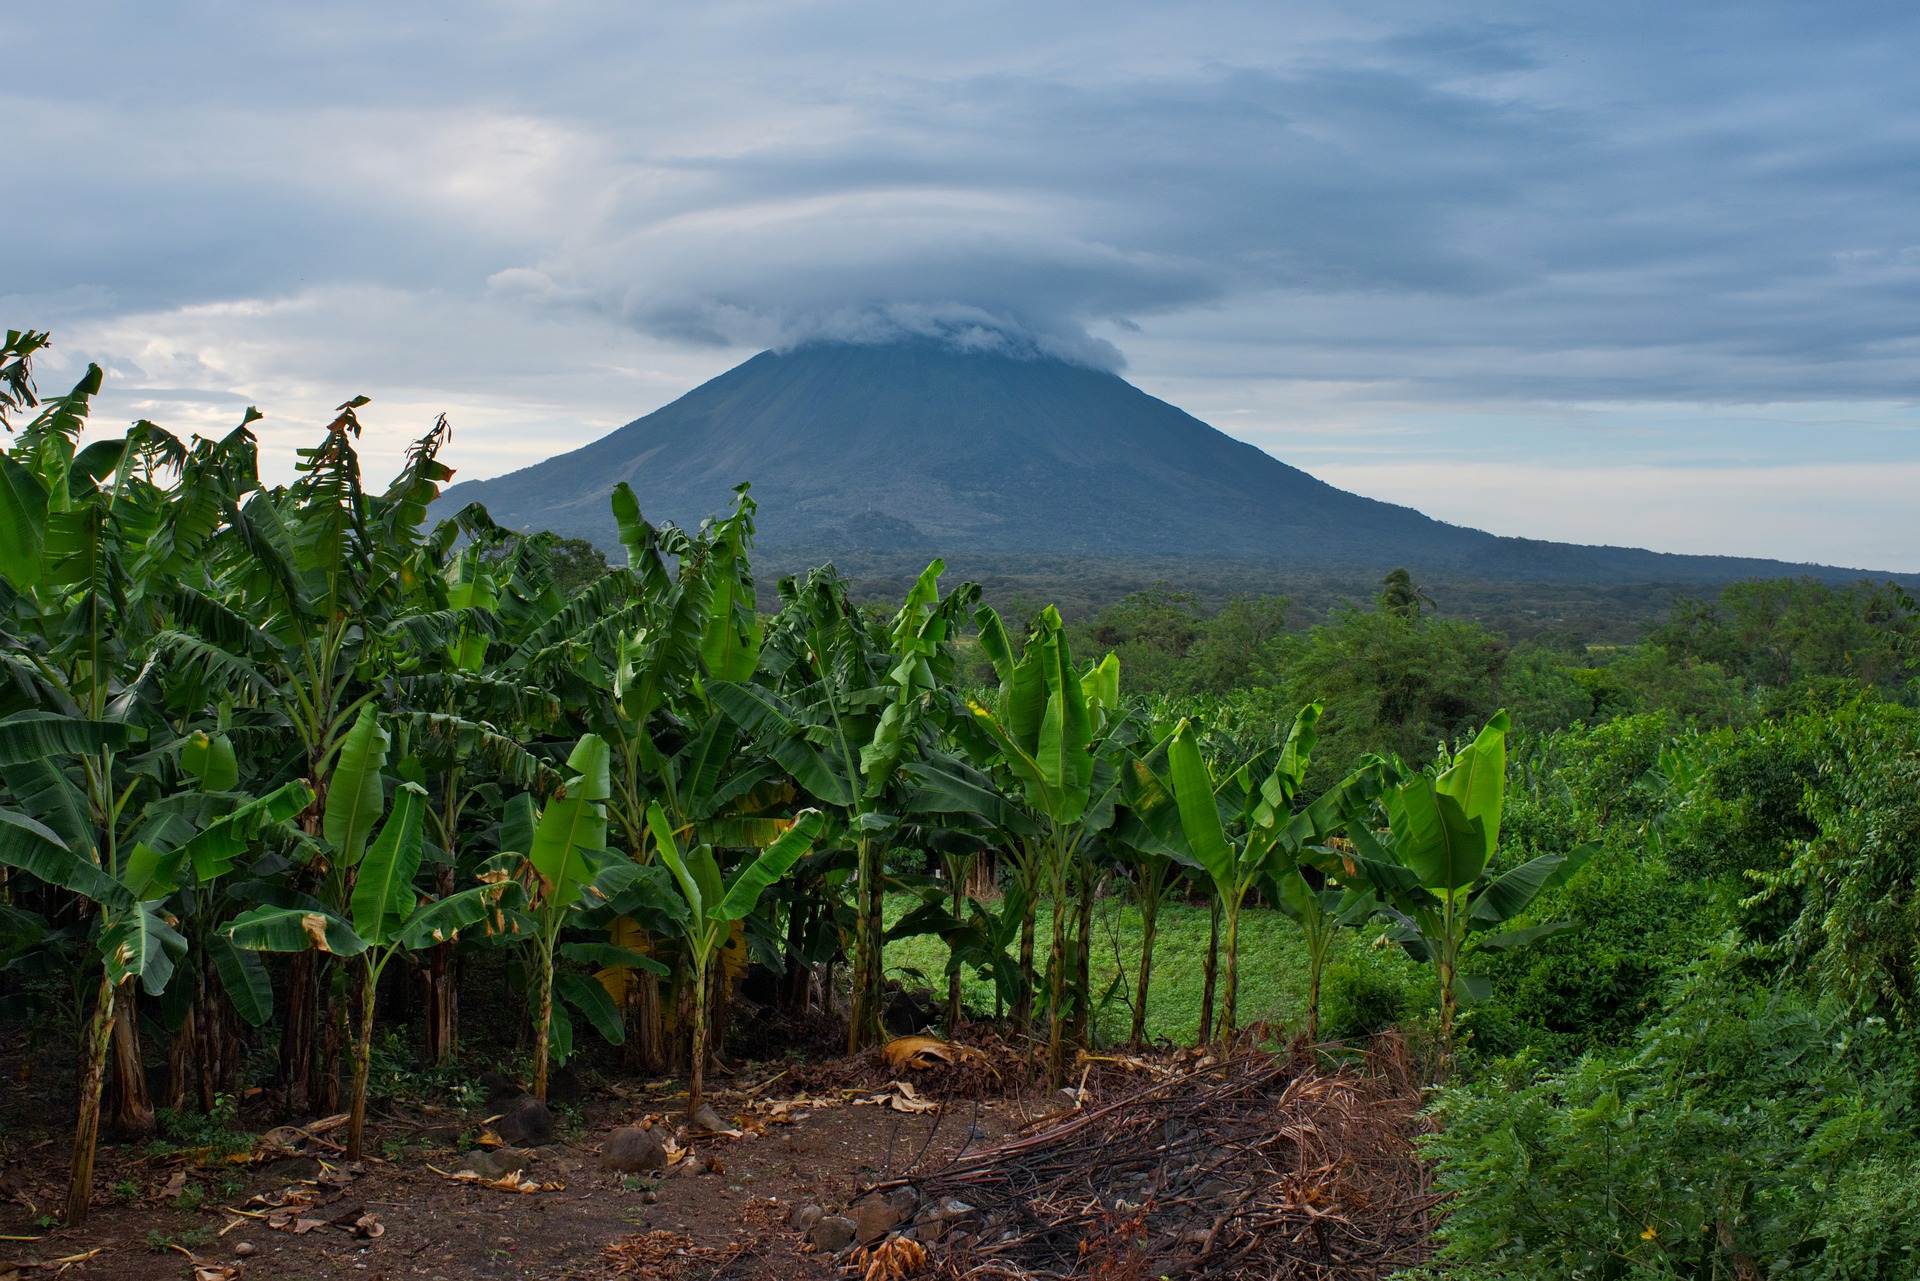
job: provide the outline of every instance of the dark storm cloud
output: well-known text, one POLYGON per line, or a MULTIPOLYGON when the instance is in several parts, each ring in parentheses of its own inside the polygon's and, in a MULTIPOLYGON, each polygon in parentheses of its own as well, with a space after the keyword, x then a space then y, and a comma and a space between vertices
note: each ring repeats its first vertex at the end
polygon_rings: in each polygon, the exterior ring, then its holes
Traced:
POLYGON ((1909 70, 1920 43, 1915 10, 1896 5, 956 4, 934 10, 868 3, 725 3, 674 10, 583 3, 392 7, 323 3, 297 7, 58 5, 16 16, 29 56, 1 94, 19 139, 5 218, 19 252, 4 289, 51 311, 148 311, 342 285, 486 295, 495 305, 603 316, 676 341, 741 345, 926 332, 1114 364, 1118 334, 1205 330, 1209 314, 1227 317, 1270 375, 1386 383, 1441 396, 1720 400, 1913 397, 1920 276, 1920 93, 1909 70))

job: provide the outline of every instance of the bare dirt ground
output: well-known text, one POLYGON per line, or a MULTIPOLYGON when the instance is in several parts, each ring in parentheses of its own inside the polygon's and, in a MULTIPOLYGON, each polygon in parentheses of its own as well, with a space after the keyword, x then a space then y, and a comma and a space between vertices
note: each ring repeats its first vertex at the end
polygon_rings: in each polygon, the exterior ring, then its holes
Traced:
POLYGON ((650 1119, 670 1128, 685 1104, 669 1087, 593 1089, 573 1109, 578 1120, 553 1142, 524 1150, 531 1160, 521 1177, 542 1190, 522 1193, 453 1178, 487 1114, 434 1111, 370 1120, 367 1150, 389 1154, 351 1167, 318 1140, 297 1144, 312 1155, 235 1163, 146 1155, 146 1147, 102 1145, 93 1218, 81 1231, 35 1226, 60 1205, 68 1134, 24 1127, 22 1118, 9 1115, 0 1160, 0 1281, 59 1275, 153 1281, 231 1274, 288 1281, 661 1276, 806 1281, 843 1274, 786 1224, 796 1204, 846 1205, 865 1184, 937 1164, 1002 1137, 1030 1114, 1005 1099, 954 1102, 937 1114, 906 1114, 855 1100, 863 1092, 846 1088, 807 1090, 808 1104, 783 1109, 779 1080, 748 1098, 746 1088, 775 1072, 746 1064, 735 1088, 709 1095, 723 1121, 746 1123, 741 1136, 692 1140, 683 1158, 660 1174, 624 1175, 603 1165, 600 1150, 612 1129, 650 1119))
MULTIPOLYGON (((50 1226, 62 1200, 70 1138, 54 1072, 0 1098, 0 1281, 66 1276, 131 1280, 462 1281, 466 1278, 900 1281, 907 1276, 1289 1278, 1304 1281, 1377 1281, 1430 1255, 1437 1197, 1414 1142, 1426 1124, 1404 1044, 1385 1036, 1364 1052, 1277 1045, 1252 1031, 1232 1047, 1086 1056, 1076 1064, 1077 1088, 1048 1092, 1033 1056, 986 1032, 977 1047, 906 1037, 854 1059, 744 1063, 712 1084, 704 1129, 688 1129, 676 1081, 568 1074, 568 1101, 552 1112, 496 1077, 493 1101, 472 1107, 378 1105, 369 1120, 365 1161, 343 1159, 344 1116, 277 1125, 262 1094, 213 1145, 103 1143, 90 1222, 78 1231, 50 1226)), ((21 1056, 0 1051, 0 1071, 18 1070, 21 1056)))

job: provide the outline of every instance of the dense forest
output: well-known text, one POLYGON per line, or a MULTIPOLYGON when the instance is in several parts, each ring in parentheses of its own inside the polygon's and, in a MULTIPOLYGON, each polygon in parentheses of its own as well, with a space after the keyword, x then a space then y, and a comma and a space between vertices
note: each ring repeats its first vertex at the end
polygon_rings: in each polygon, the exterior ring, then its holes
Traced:
POLYGON ((612 497, 624 555, 497 527, 478 506, 431 525, 425 512, 450 476, 444 420, 419 440, 383 489, 361 476, 359 399, 343 405, 282 486, 262 481, 252 415, 224 438, 180 440, 144 420, 120 435, 85 432, 101 371, 41 403, 30 370, 45 334, 10 332, 0 359, 0 768, 0 1028, 77 1063, 69 1224, 90 1213, 97 1132, 139 1136, 225 1114, 251 1088, 287 1118, 348 1109, 347 1150, 359 1156, 368 1099, 396 1069, 454 1087, 476 1042, 522 1055, 536 1096, 571 1058, 687 1077, 687 1110, 699 1109, 711 1039, 725 1047, 741 986, 823 1054, 882 1042, 906 994, 889 949, 937 941, 932 1017, 1028 1037, 1051 1085, 1067 1081, 1077 1051, 1147 1035, 1158 913, 1185 904, 1205 919, 1198 1043, 1301 1036, 1328 1052, 1394 1027, 1431 1081, 1425 1153, 1448 1194, 1435 1276, 1902 1278, 1920 1275, 1920 714, 1920 607, 1896 584, 1743 583, 1677 607, 1635 644, 1543 631, 1520 640, 1438 612, 1432 590, 1404 571, 1299 629, 1282 597, 1237 598, 1210 612, 1170 585, 1074 614, 942 583, 939 561, 883 607, 828 565, 781 579, 770 603, 752 572, 753 497, 691 530, 649 523, 623 485, 612 497), (1310 993, 1293 1026, 1248 1026, 1270 1009, 1249 981, 1256 911, 1291 920, 1310 993), (1133 971, 1108 984, 1095 955, 1095 912, 1120 900, 1140 925, 1133 971))

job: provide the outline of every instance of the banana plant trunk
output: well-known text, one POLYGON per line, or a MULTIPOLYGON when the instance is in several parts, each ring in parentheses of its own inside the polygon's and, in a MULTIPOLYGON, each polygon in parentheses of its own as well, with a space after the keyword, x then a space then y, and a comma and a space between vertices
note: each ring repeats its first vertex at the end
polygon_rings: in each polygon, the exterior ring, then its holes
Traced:
POLYGON ((319 965, 314 952, 298 952, 289 959, 286 1010, 281 1044, 280 1067, 285 1112, 295 1120, 311 1115, 314 1097, 313 1082, 319 965))
POLYGON ((1074 998, 1069 1030, 1070 1042, 1079 1049, 1088 1047, 1092 1016, 1092 995, 1090 965, 1092 911, 1096 887, 1094 870, 1090 867, 1082 867, 1079 874, 1080 887, 1073 942, 1073 972, 1074 998))
POLYGON ((1330 953, 1335 930, 1333 923, 1323 921, 1308 935, 1309 953, 1309 1004, 1307 1018, 1307 1039, 1310 1044, 1318 1044, 1322 984, 1326 962, 1330 953))
POLYGON ((542 939, 534 977, 536 987, 536 1010, 534 1022, 533 1079, 529 1092, 544 1102, 547 1096, 548 1084, 548 1063, 553 996, 553 963, 550 943, 542 939))
POLYGON ((853 981, 853 1004, 848 1035, 848 1054, 852 1054, 882 1041, 882 994, 884 931, 883 913, 884 899, 884 845, 879 841, 863 837, 858 846, 858 913, 853 981))
POLYGON ((635 968, 628 975, 627 998, 628 1050, 629 1066, 644 1073, 658 1074, 667 1069, 667 1058, 659 982, 656 975, 635 968))
POLYGON ((191 1005, 170 1040, 168 1054, 168 1081, 165 1094, 166 1106, 177 1112, 184 1110, 194 1075, 193 1067, 198 1057, 195 1008, 191 1005))
POLYGON ((363 965, 359 977, 358 1017, 352 1047, 352 1080, 346 1158, 349 1162, 363 1159, 366 1104, 370 1067, 371 1043, 375 1019, 377 988, 377 974, 371 966, 363 965))
POLYGON ((322 1112, 330 1114, 336 1113, 340 1105, 340 1071, 348 1013, 346 1004, 336 992, 328 996, 325 1008, 325 1021, 320 1050, 319 1077, 317 1084, 317 1105, 322 1112))
MULTIPOLYGON (((449 940, 429 948, 426 989, 425 1050, 430 1061, 438 1065, 447 1065, 456 1056, 458 1045, 458 996, 456 974, 455 944, 449 940)), ((449 862, 436 869, 436 895, 443 900, 454 892, 455 881, 453 864, 449 862)))
POLYGON ((139 1035, 137 1004, 132 984, 123 984, 116 993, 112 1037, 114 1080, 112 1129, 120 1135, 145 1139, 153 1136, 157 1126, 146 1075, 144 1056, 139 1035))
POLYGON ((1057 842, 1049 878, 1051 906, 1051 940, 1048 965, 1048 1024, 1047 1072, 1049 1089, 1058 1089, 1064 1084, 1066 1031, 1065 1006, 1067 955, 1067 912, 1065 877, 1066 849, 1057 842))
POLYGON ((1012 1015, 1016 1031, 1023 1036, 1031 1036, 1035 993, 1037 986, 1034 962, 1036 943, 1037 901, 1030 894, 1023 913, 1019 945, 1019 966, 1020 988, 1014 1004, 1012 1015))
POLYGON ((97 1135, 107 1055, 110 1047, 115 995, 114 985, 103 972, 82 1050, 79 1096, 68 1192, 65 1213, 65 1226, 72 1228, 84 1226, 92 1194, 97 1135))
MULTIPOLYGON (((956 1035, 964 1017, 962 961, 950 954, 949 960, 948 989, 945 1016, 946 1030, 950 1038, 956 1035)), ((962 919, 968 882, 973 861, 973 856, 962 855, 947 859, 946 869, 951 887, 951 915, 956 921, 962 919)))
POLYGON ((1212 1041, 1217 970, 1219 953, 1221 918, 1221 904, 1216 896, 1211 905, 1209 943, 1204 963, 1201 1012, 1196 1044, 1205 1045, 1212 1041))
POLYGON ((782 998, 783 1012, 790 1019, 802 1019, 811 1009, 811 990, 812 968, 802 960, 811 919, 811 896, 801 894, 797 889, 788 914, 786 946, 787 971, 782 998))
POLYGON ((1229 903, 1226 908, 1225 977, 1218 1037, 1223 1045, 1232 1041, 1237 1029, 1238 950, 1237 941, 1240 907, 1239 903, 1229 903))
POLYGON ((691 1120, 704 1102, 704 1081, 707 1050, 707 966, 697 964, 694 969, 694 984, 691 1041, 689 1057, 687 1117, 691 1120))

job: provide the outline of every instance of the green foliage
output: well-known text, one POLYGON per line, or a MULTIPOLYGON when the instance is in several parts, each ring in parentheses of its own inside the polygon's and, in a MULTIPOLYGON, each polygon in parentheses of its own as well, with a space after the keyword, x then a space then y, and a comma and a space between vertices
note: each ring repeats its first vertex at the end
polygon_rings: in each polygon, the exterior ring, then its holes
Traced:
MULTIPOLYGON (((1668 1009, 1619 1052, 1589 1054, 1562 1072, 1537 1073, 1526 1056, 1495 1066, 1484 1084, 1446 1089, 1435 1106, 1443 1128, 1425 1144, 1441 1166, 1439 1186, 1453 1197, 1442 1233, 1448 1275, 1614 1277, 1761 1275, 1821 1258, 1823 1221, 1832 1222, 1828 1191, 1845 1185, 1877 1200, 1884 1194, 1885 1167, 1862 1164, 1910 1150, 1912 1054, 1878 1022, 1859 1020, 1841 1010, 1705 976, 1686 985, 1668 1009)), ((1909 1276, 1903 1271, 1821 1272, 1816 1265, 1806 1275, 1909 1276)))
POLYGON ((1436 744, 1469 734, 1497 710, 1497 679, 1507 657, 1506 645, 1477 625, 1456 620, 1431 620, 1384 611, 1367 612, 1350 606, 1302 638, 1293 638, 1284 651, 1280 684, 1295 705, 1317 698, 1325 703, 1316 782, 1320 787, 1350 771, 1369 753, 1392 753, 1412 760, 1428 757, 1436 744))
POLYGON ((1809 967, 1813 979, 1863 1011, 1891 1018, 1908 1030, 1920 1030, 1920 718, 1905 708, 1860 707, 1825 724, 1821 787, 1810 789, 1807 809, 1818 833, 1796 847, 1790 864, 1777 872, 1759 876, 1766 887, 1758 898, 1798 909, 1768 955, 1793 968, 1809 967))
POLYGON ((1822 1244, 1814 1275, 1837 1281, 1909 1281, 1920 1274, 1920 1159, 1909 1154, 1873 1157, 1845 1167, 1822 1189, 1823 1203, 1809 1235, 1822 1244))
POLYGON ((1676 606, 1672 618, 1652 632, 1651 643, 1724 669, 1755 684, 1781 688, 1811 677, 1845 678, 1890 693, 1920 672, 1920 656, 1911 643, 1920 632, 1920 616, 1909 597, 1891 584, 1864 583, 1842 588, 1804 578, 1735 583, 1725 588, 1716 602, 1682 601, 1676 606))
POLYGON ((1327 968, 1323 991, 1322 1035, 1327 1039, 1357 1041, 1389 1029, 1421 1012, 1431 1003, 1431 986, 1420 969, 1407 960, 1396 947, 1359 946, 1332 960, 1327 968))
POLYGON ((1701 942, 1724 932, 1724 915, 1705 891, 1672 872, 1660 858, 1617 839, 1605 845, 1566 885, 1542 895, 1533 910, 1540 917, 1571 920, 1576 928, 1539 940, 1529 949, 1484 954, 1477 969, 1489 980, 1493 996, 1467 1016, 1474 1046, 1482 1054, 1511 1054, 1526 1046, 1558 1062, 1592 1048, 1623 1043, 1658 1009, 1663 995, 1696 955, 1701 942))

